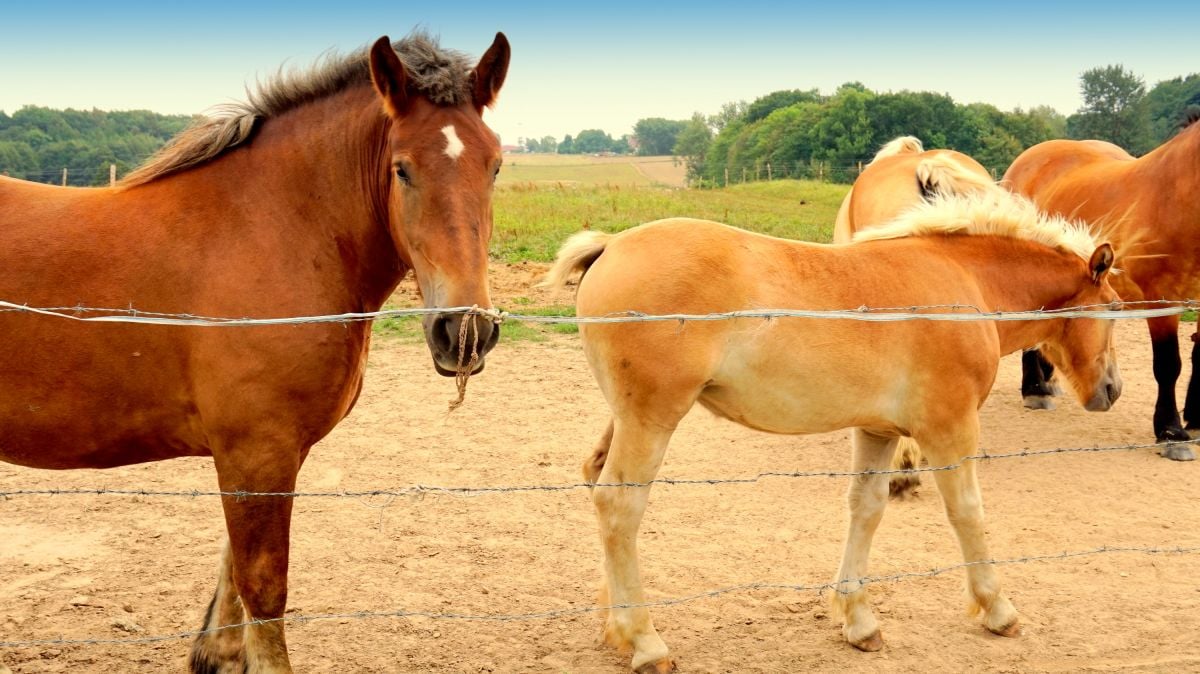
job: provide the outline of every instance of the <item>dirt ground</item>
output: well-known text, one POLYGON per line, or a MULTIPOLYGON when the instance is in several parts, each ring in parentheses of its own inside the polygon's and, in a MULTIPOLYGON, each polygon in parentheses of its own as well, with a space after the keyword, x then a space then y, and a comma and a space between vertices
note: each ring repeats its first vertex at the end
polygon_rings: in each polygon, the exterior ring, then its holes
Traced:
MULTIPOLYGON (((872 586, 886 647, 866 655, 846 646, 822 596, 782 591, 737 592, 652 611, 683 672, 920 671, 1200 671, 1200 555, 1109 554, 1000 567, 1000 574, 1025 623, 1024 636, 1010 640, 990 635, 964 611, 963 571, 872 586)), ((588 493, 580 490, 394 499, 300 499, 295 505, 289 610, 294 615, 402 609, 439 612, 509 614, 593 606, 601 554, 588 493)), ((546 343, 501 343, 456 415, 445 417, 454 382, 434 375, 424 346, 383 340, 373 345, 365 391, 354 413, 311 453, 298 489, 332 491, 427 485, 561 484, 579 481, 578 467, 607 421, 606 409, 574 336, 555 336, 546 343)), ((23 496, 0 501, 0 640, 136 638, 196 629, 212 590, 223 531, 217 498, 23 496)), ((843 478, 769 479, 750 485, 656 486, 641 534, 643 573, 651 600, 676 597, 749 582, 814 584, 834 577, 846 527, 843 478)), ((980 468, 993 555, 1010 558, 1108 546, 1197 546, 1200 463, 1173 463, 1144 450, 1099 454, 1069 454, 983 463, 980 468)), ((302 672, 622 672, 628 659, 600 644, 597 614, 558 619, 505 622, 386 618, 321 620, 288 625, 292 663, 302 672)), ((1069 400, 1052 412, 1026 412, 1018 400, 1019 357, 1005 358, 995 392, 983 410, 983 447, 994 452, 1148 442, 1154 389, 1144 324, 1130 321, 1118 325, 1125 395, 1111 412, 1091 415, 1069 400)), ((805 437, 770 436, 745 429, 696 408, 676 435, 661 475, 676 477, 735 477, 770 471, 839 470, 850 465, 845 432, 805 437)), ((873 547, 872 573, 884 575, 951 565, 961 558, 929 478, 916 499, 890 505, 873 547)), ((189 642, 177 639, 142 645, 64 646, 0 649, 0 672, 182 671, 189 642)), ((0 465, 0 490, 51 488, 216 489, 210 459, 183 459, 107 471, 48 472, 0 465)), ((496 270, 499 304, 524 295, 538 268, 520 265, 496 270)))

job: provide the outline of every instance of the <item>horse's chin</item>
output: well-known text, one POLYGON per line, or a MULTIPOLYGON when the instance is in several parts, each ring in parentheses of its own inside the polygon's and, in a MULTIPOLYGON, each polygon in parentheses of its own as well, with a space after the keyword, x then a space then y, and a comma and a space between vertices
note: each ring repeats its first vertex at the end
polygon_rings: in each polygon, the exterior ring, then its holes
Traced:
MULTIPOLYGON (((434 359, 433 364, 436 373, 444 377, 455 377, 457 373, 455 369, 447 369, 443 367, 434 359)), ((485 361, 481 359, 471 374, 474 375, 481 373, 485 367, 485 361)))

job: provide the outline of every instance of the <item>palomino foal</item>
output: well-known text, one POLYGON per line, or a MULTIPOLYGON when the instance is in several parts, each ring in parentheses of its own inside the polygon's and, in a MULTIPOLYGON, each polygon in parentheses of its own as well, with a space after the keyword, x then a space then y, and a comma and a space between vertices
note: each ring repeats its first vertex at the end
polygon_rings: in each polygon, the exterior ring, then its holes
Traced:
MULTIPOLYGON (((987 397, 1002 355, 1039 342, 1062 368, 1079 399, 1091 410, 1106 410, 1119 395, 1120 381, 1111 343, 1111 321, 1081 320, 868 323, 848 320, 741 319, 678 324, 671 322, 584 325, 581 329, 587 359, 612 412, 612 424, 583 467, 587 481, 623 485, 593 489, 604 555, 604 601, 618 606, 644 603, 635 540, 649 494, 647 483, 655 478, 674 429, 696 402, 718 415, 749 427, 777 433, 809 434, 851 427, 854 471, 887 469, 899 437, 916 438, 933 467, 959 464, 978 449, 978 409, 987 397)), ((1108 244, 1097 245, 1085 229, 1040 215, 1028 202, 1002 193, 1002 197, 936 198, 869 234, 872 241, 847 246, 801 243, 755 234, 716 223, 685 219, 661 220, 614 235, 585 232, 566 242, 546 282, 561 285, 575 271, 585 271, 576 300, 580 317, 636 310, 648 314, 721 312, 760 307, 820 309, 948 304, 972 305, 986 311, 1049 308, 1117 301, 1107 279, 1114 258, 1108 244)), ((850 524, 834 602, 844 617, 844 637, 859 649, 877 650, 883 642, 864 587, 870 543, 888 499, 887 475, 854 477, 849 488, 850 524)), ((989 559, 974 462, 934 474, 966 561, 989 559)), ((632 648, 632 668, 645 672, 668 672, 675 666, 645 607, 610 609, 604 634, 612 645, 632 648)), ((1018 616, 989 564, 967 568, 969 594, 991 632, 1011 636, 1018 633, 1018 616)))

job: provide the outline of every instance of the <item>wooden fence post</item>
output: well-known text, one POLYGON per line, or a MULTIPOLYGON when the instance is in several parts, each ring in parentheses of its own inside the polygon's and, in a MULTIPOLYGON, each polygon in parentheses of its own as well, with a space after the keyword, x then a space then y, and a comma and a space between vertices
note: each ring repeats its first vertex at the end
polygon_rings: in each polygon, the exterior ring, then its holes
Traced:
POLYGON ((110 180, 110 186, 114 186, 116 181, 117 168, 115 164, 110 164, 109 176, 110 180))
POLYGON ((724 172, 724 186, 728 188, 729 180, 729 171, 728 167, 725 167, 724 172))
POLYGON ((773 177, 772 166, 770 162, 767 163, 768 181, 774 180, 773 179, 773 177))
POLYGON ((745 183, 747 180, 747 167, 743 166, 742 173, 742 183, 745 183))
POLYGON ((62 186, 66 187, 68 179, 68 169, 64 167, 62 171, 62 186))

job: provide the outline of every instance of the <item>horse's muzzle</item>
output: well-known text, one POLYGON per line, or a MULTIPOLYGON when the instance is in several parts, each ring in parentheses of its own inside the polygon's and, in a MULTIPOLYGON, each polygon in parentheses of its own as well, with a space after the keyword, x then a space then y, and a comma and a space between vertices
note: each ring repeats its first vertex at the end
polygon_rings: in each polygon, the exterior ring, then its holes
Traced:
POLYGON ((465 368, 470 365, 473 351, 477 356, 476 363, 470 374, 475 374, 483 371, 485 355, 497 344, 500 333, 500 326, 484 316, 461 314, 443 314, 438 316, 427 326, 426 337, 433 358, 435 371, 442 376, 451 377, 455 376, 460 367, 465 368))
POLYGON ((1108 411, 1121 395, 1122 387, 1122 381, 1118 370, 1115 366, 1110 368, 1104 379, 1096 388, 1092 396, 1085 405, 1085 409, 1089 411, 1108 411))

